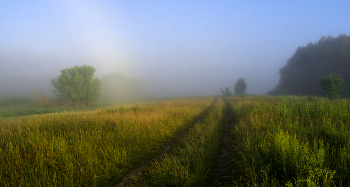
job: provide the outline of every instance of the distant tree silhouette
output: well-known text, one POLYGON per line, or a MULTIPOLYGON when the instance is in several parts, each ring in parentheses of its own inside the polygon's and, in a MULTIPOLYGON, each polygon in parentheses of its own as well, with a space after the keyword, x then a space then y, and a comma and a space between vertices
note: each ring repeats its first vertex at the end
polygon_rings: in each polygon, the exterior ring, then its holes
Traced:
POLYGON ((228 96, 232 95, 232 94, 228 87, 226 87, 224 91, 221 87, 221 92, 224 96, 228 96))
POLYGON ((240 95, 245 93, 247 86, 244 79, 243 78, 239 78, 237 82, 235 84, 234 91, 235 95, 240 95))
POLYGON ((335 38, 330 36, 326 37, 322 36, 320 40, 316 43, 310 43, 306 46, 302 47, 298 47, 292 57, 288 60, 286 65, 279 70, 280 78, 278 85, 272 90, 267 93, 273 95, 283 94, 300 95, 298 94, 307 95, 324 95, 323 89, 320 83, 326 74, 327 75, 334 73, 340 74, 344 81, 343 87, 341 95, 349 97, 350 95, 350 37, 344 34, 342 34, 335 38))

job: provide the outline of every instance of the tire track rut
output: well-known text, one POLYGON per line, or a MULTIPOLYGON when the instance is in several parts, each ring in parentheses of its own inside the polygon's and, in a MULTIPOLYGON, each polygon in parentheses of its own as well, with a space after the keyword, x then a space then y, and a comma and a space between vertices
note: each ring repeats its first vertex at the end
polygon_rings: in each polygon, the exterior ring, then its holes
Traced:
POLYGON ((199 122, 204 118, 217 102, 217 98, 215 98, 215 101, 196 118, 192 121, 188 127, 179 134, 172 139, 168 144, 164 146, 162 150, 156 154, 153 158, 145 162, 140 166, 132 170, 124 176, 122 180, 116 185, 111 187, 126 187, 129 183, 130 179, 136 178, 138 176, 149 166, 157 160, 159 159, 165 154, 172 149, 173 146, 181 140, 181 138, 185 136, 189 131, 192 128, 199 122))
POLYGON ((219 152, 219 156, 216 161, 216 165, 214 166, 212 171, 213 173, 214 179, 212 182, 213 186, 227 186, 229 182, 230 177, 229 166, 231 150, 232 140, 231 135, 231 131, 234 121, 230 104, 226 98, 222 98, 225 102, 225 106, 224 121, 225 125, 224 130, 225 130, 222 144, 222 147, 219 152))

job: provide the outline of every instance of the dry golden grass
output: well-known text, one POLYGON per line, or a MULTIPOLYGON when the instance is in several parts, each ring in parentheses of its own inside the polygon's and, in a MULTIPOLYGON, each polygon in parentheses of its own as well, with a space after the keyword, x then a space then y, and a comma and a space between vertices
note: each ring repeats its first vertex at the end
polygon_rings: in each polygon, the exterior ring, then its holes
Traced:
POLYGON ((205 117, 191 129, 188 133, 178 144, 172 151, 166 154, 159 160, 154 163, 140 176, 133 180, 131 186, 207 186, 211 184, 210 171, 215 164, 215 160, 220 148, 220 141, 222 140, 225 122, 223 118, 224 102, 220 97, 217 102, 205 117))
POLYGON ((197 116, 215 100, 209 96, 208 98, 191 98, 166 101, 157 104, 135 107, 111 108, 103 110, 84 112, 38 115, 30 117, 1 121, 0 128, 0 173, 0 186, 108 186, 116 183, 126 173, 156 153, 158 149, 183 129, 197 116))

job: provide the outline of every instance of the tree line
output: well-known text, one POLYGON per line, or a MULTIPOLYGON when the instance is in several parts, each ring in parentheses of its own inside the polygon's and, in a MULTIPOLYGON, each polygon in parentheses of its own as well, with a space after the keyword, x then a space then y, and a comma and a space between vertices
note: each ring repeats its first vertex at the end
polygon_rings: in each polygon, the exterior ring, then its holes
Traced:
POLYGON ((287 64, 279 70, 280 76, 279 82, 275 88, 268 92, 269 95, 279 95, 283 94, 288 95, 311 95, 320 96, 327 95, 321 83, 325 77, 335 73, 340 76, 343 81, 340 91, 340 95, 344 97, 350 97, 350 75, 348 72, 350 69, 350 37, 344 34, 341 34, 335 38, 331 36, 326 37, 322 36, 317 43, 310 43, 306 46, 300 47, 299 46, 291 58, 287 60, 287 64))
MULTIPOLYGON (((279 95, 283 94, 294 95, 325 95, 330 99, 341 96, 350 97, 350 75, 348 72, 350 69, 350 37, 344 34, 342 34, 335 38, 331 36, 326 37, 322 36, 318 42, 314 43, 310 42, 307 46, 298 47, 292 57, 288 60, 286 65, 280 69, 280 79, 278 84, 275 88, 268 92, 269 95, 279 95)), ((51 84, 54 88, 53 92, 60 102, 70 102, 76 105, 88 106, 100 96, 101 82, 99 78, 94 77, 95 67, 84 65, 61 70, 61 75, 57 78, 52 80, 51 84)), ((114 85, 113 79, 126 79, 122 74, 110 74, 102 78, 106 81, 104 89, 106 93, 105 97, 112 97, 122 88, 114 85)), ((247 87, 244 78, 239 78, 234 87, 234 91, 235 95, 245 94, 247 87)), ((134 90, 130 93, 140 93, 142 90, 142 84, 136 80, 128 80, 129 82, 125 85, 135 85, 134 90)), ((233 95, 227 86, 224 91, 221 87, 221 92, 224 96, 233 95)), ((119 91, 120 95, 131 95, 125 92, 119 91)))

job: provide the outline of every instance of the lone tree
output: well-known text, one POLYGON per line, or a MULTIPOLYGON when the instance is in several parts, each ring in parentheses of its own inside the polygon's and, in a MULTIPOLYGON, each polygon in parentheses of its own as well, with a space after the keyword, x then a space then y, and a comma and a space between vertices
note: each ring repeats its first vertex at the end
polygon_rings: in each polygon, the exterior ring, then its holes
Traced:
POLYGON ((234 91, 235 95, 238 95, 245 94, 246 89, 247 87, 244 79, 243 78, 239 78, 237 82, 235 84, 234 91))
POLYGON ((335 74, 332 74, 328 77, 325 76, 323 80, 321 81, 321 85, 323 88, 327 98, 329 99, 333 99, 336 97, 340 97, 340 94, 339 94, 342 89, 342 85, 344 81, 340 76, 334 73, 335 74))
POLYGON ((221 92, 224 96, 228 96, 232 95, 232 94, 228 87, 226 87, 224 91, 221 87, 221 92))
POLYGON ((56 97, 60 100, 64 102, 70 102, 76 105, 85 106, 89 106, 92 102, 96 100, 100 94, 100 88, 101 82, 98 78, 94 78, 94 73, 96 70, 93 66, 84 65, 82 66, 76 66, 71 68, 67 68, 61 71, 61 75, 57 78, 51 80, 51 84, 54 88, 53 92, 56 97))

